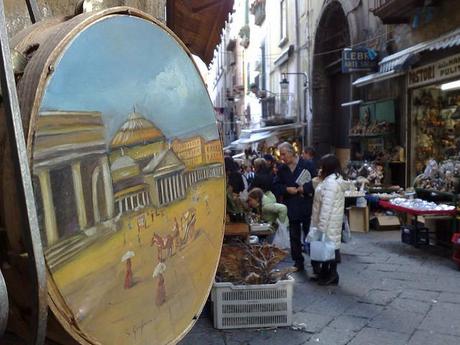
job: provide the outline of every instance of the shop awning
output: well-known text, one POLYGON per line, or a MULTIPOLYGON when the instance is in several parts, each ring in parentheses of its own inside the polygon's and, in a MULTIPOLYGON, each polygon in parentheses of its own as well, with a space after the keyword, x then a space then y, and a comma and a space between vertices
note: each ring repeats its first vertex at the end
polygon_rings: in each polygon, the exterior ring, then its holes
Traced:
POLYGON ((182 40, 192 53, 198 56, 208 65, 212 60, 215 47, 219 44, 222 30, 229 15, 233 8, 234 0, 167 0, 167 26, 182 40))
POLYGON ((359 87, 388 79, 402 75, 414 64, 419 60, 418 54, 419 54, 425 51, 431 51, 445 49, 460 46, 460 28, 432 40, 420 43, 383 58, 379 63, 379 72, 359 78, 353 82, 353 86, 359 87))
POLYGON ((303 126, 300 124, 295 123, 291 124, 281 125, 276 126, 272 126, 246 130, 242 130, 239 139, 232 142, 229 146, 237 146, 255 143, 269 138, 278 134, 283 131, 291 129, 301 128, 303 126))
POLYGON ((264 132, 255 133, 251 133, 248 135, 244 135, 242 134, 239 139, 232 142, 231 144, 234 145, 238 145, 251 144, 265 139, 273 135, 273 131, 266 131, 264 132))

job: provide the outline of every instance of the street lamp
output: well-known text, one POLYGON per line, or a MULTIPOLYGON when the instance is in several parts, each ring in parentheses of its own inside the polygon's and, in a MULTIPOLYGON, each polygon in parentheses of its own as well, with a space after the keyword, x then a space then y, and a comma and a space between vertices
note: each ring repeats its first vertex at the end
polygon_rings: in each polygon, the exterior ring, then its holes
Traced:
POLYGON ((284 76, 281 81, 280 83, 280 87, 282 91, 287 91, 289 87, 289 82, 285 76, 284 76))

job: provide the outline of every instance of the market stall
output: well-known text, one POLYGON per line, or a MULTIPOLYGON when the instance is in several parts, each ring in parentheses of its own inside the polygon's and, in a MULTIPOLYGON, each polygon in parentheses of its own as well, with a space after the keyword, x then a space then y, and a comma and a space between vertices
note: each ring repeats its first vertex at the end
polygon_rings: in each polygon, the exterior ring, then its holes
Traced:
POLYGON ((437 204, 420 199, 414 199, 397 198, 387 201, 382 200, 378 203, 384 208, 393 210, 397 212, 412 216, 411 225, 407 222, 401 227, 401 234, 402 242, 416 246, 430 244, 429 229, 421 224, 417 218, 421 216, 433 216, 431 217, 447 216, 451 218, 452 222, 452 229, 455 231, 457 209, 454 205, 437 204))

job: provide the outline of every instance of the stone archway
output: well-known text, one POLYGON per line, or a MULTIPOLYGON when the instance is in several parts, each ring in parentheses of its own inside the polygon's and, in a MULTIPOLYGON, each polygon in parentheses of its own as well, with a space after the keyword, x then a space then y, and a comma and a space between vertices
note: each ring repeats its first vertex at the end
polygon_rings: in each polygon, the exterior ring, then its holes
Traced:
POLYGON ((328 3, 324 6, 318 23, 315 35, 312 77, 312 116, 312 143, 321 155, 326 153, 335 152, 341 155, 349 148, 348 132, 349 128, 349 109, 340 106, 350 99, 350 76, 341 73, 341 59, 342 49, 350 46, 351 42, 350 28, 347 17, 341 2, 335 0, 328 3))

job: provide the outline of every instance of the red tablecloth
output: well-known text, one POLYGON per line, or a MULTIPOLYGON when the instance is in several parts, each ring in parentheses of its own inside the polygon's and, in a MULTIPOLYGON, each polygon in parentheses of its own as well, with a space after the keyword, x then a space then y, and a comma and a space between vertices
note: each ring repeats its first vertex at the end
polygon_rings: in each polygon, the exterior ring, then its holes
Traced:
POLYGON ((433 210, 427 211, 417 210, 409 208, 393 205, 392 203, 388 201, 380 200, 379 205, 384 208, 391 209, 398 212, 405 213, 409 214, 413 216, 433 215, 446 216, 455 216, 457 211, 455 210, 457 209, 449 210, 433 210))

